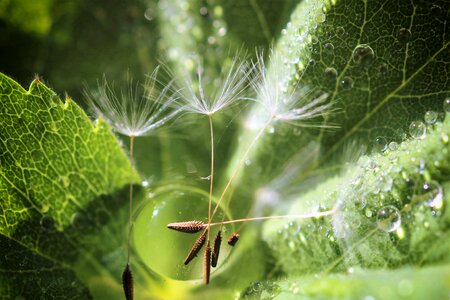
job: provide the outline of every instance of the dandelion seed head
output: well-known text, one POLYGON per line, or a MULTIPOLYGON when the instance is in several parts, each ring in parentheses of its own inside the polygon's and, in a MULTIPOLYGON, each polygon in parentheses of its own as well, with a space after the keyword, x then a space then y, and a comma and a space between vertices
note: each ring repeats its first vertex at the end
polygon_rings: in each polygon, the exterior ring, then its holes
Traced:
POLYGON ((256 62, 253 65, 257 75, 251 84, 256 94, 255 101, 262 105, 265 110, 265 114, 261 113, 257 116, 253 116, 248 123, 246 127, 261 127, 269 121, 280 121, 290 123, 298 126, 321 127, 321 125, 306 123, 304 121, 323 116, 331 112, 331 103, 327 103, 329 96, 327 93, 321 93, 316 97, 311 97, 312 94, 309 86, 297 84, 293 86, 289 86, 289 75, 282 61, 280 56, 273 53, 270 56, 271 68, 269 72, 265 65, 262 53, 258 53, 256 62))
POLYGON ((157 79, 158 67, 147 77, 145 84, 141 86, 137 81, 136 83, 129 79, 127 88, 117 91, 114 88, 114 84, 108 84, 105 75, 100 83, 97 90, 91 91, 85 90, 85 95, 90 106, 98 117, 105 119, 117 132, 129 136, 141 136, 149 134, 176 116, 179 110, 174 109, 174 104, 177 99, 177 95, 172 88, 172 82, 167 83, 161 88, 158 86, 163 84, 157 79))
POLYGON ((182 109, 187 112, 207 115, 211 115, 234 104, 241 99, 248 86, 249 79, 251 71, 247 63, 236 56, 231 62, 230 66, 222 69, 220 77, 213 81, 214 88, 206 88, 204 80, 205 79, 203 66, 199 65, 197 69, 197 76, 195 79, 188 76, 182 84, 183 88, 179 90, 181 100, 179 104, 182 109))

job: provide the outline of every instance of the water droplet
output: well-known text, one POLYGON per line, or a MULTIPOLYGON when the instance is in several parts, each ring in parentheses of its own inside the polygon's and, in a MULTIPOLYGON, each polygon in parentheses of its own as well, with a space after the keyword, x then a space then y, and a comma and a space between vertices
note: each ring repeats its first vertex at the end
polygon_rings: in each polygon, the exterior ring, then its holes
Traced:
POLYGON ((79 213, 73 213, 71 217, 71 225, 77 229, 79 230, 84 228, 86 227, 86 223, 84 219, 83 221, 83 216, 79 213))
POLYGON ((332 53, 334 50, 334 45, 331 43, 328 43, 324 44, 324 50, 329 53, 332 53))
POLYGON ((412 121, 409 127, 409 132, 412 137, 417 139, 421 139, 425 138, 426 134, 426 127, 424 123, 420 121, 412 121))
POLYGON ((401 216, 400 212, 396 207, 389 205, 380 209, 377 215, 377 227, 382 230, 386 232, 390 232, 394 231, 400 227, 401 223, 401 216))
POLYGON ((270 134, 273 134, 275 132, 275 128, 272 126, 271 126, 267 128, 267 132, 270 134))
POLYGON ((43 215, 40 220, 40 225, 46 230, 47 230, 51 231, 55 229, 55 225, 54 221, 52 217, 48 215, 43 215))
POLYGON ((389 148, 391 151, 395 151, 397 150, 399 146, 397 142, 393 142, 389 143, 389 148))
POLYGON ((365 44, 360 44, 354 49, 353 54, 353 61, 358 64, 365 65, 366 65, 370 64, 373 60, 375 56, 375 54, 373 50, 369 45, 365 44))
POLYGON ((437 120, 438 116, 437 112, 433 111, 427 111, 424 116, 425 123, 430 124, 434 124, 437 120))
POLYGON ((401 28, 398 33, 398 40, 403 43, 408 43, 411 37, 411 32, 410 30, 405 28, 401 28))
POLYGON ((154 19, 155 15, 155 13, 153 9, 152 8, 148 8, 147 10, 146 8, 144 15, 145 19, 149 20, 147 21, 152 21, 154 19))
MULTIPOLYGON (((191 261, 187 268, 183 263, 183 259, 190 250, 194 242, 200 233, 194 235, 181 233, 167 229, 167 223, 195 220, 207 221, 208 197, 194 189, 188 188, 182 188, 175 190, 165 190, 160 192, 151 199, 147 199, 135 220, 132 235, 134 250, 144 264, 154 272, 166 278, 171 278, 177 280, 188 280, 199 279, 202 275, 202 269, 203 261, 200 254, 197 258, 191 261), (170 259, 155 259, 155 257, 160 258, 167 257, 170 259)), ((220 252, 221 256, 218 263, 218 268, 211 272, 221 272, 220 265, 225 262, 228 256, 230 247, 222 247, 220 252)), ((219 209, 216 216, 220 217, 225 211, 219 209)), ((215 236, 217 229, 212 229, 211 236, 215 236)), ((228 228, 232 232, 236 229, 232 226, 228 228)), ((225 212, 225 220, 230 218, 225 212)))
POLYGON ((367 218, 371 218, 373 214, 371 210, 368 208, 366 208, 365 211, 365 215, 367 218))
POLYGON ((442 208, 443 202, 443 190, 441 186, 437 181, 431 180, 432 181, 425 182, 422 186, 420 192, 419 190, 419 194, 414 197, 416 201, 425 201, 425 203, 429 206, 433 208, 439 209, 442 208))
POLYGON ((143 186, 144 188, 149 186, 149 182, 147 180, 143 180, 141 184, 142 188, 143 186))
POLYGON ((379 73, 382 74, 386 73, 388 70, 389 69, 387 64, 385 63, 381 63, 378 68, 379 73))
POLYGON ((379 188, 383 191, 386 192, 390 191, 392 187, 393 183, 393 181, 392 177, 386 174, 382 174, 378 179, 379 188))
POLYGON ((323 23, 326 19, 326 15, 323 13, 318 13, 316 16, 316 22, 321 23, 323 23))
POLYGON ((374 142, 373 147, 376 151, 380 152, 384 152, 387 148, 388 147, 386 139, 383 137, 377 137, 374 142))
POLYGON ((336 34, 341 35, 345 34, 345 30, 342 26, 338 26, 336 29, 336 34))
POLYGON ((448 98, 444 100, 443 104, 443 108, 446 113, 450 113, 450 98, 448 98))
POLYGON ((282 29, 281 33, 282 35, 286 35, 287 34, 287 30, 286 29, 282 29))
POLYGON ((253 162, 249 159, 246 159, 244 163, 245 163, 246 166, 250 166, 252 163, 253 162))
POLYGON ((327 67, 325 70, 326 77, 332 80, 336 80, 337 74, 337 72, 335 68, 331 67, 327 67))
POLYGON ((353 79, 350 77, 347 76, 343 78, 342 79, 340 83, 343 88, 347 89, 351 89, 353 87, 354 83, 353 79))

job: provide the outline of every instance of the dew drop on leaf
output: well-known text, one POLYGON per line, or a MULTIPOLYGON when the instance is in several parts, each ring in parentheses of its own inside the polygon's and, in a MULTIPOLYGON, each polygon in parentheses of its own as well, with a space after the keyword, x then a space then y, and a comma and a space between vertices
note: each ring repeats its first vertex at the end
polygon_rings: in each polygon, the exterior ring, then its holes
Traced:
POLYGON ((335 68, 331 67, 327 67, 325 70, 325 73, 326 77, 332 80, 336 80, 337 74, 337 72, 335 68))
POLYGON ((54 221, 52 217, 48 215, 43 215, 40 220, 40 225, 46 230, 53 231, 55 229, 55 225, 54 221))
POLYGON ((345 30, 342 26, 338 26, 336 29, 336 33, 337 35, 341 35, 345 34, 345 30))
POLYGON ((425 182, 421 187, 418 193, 415 197, 416 201, 423 201, 429 206, 433 208, 439 209, 442 207, 443 203, 443 190, 441 186, 437 181, 431 180, 432 181, 425 182))
POLYGON ((325 22, 326 18, 326 15, 325 14, 321 12, 322 13, 318 13, 315 18, 316 22, 321 23, 325 22))
POLYGON ((397 142, 390 142, 388 147, 390 147, 388 148, 392 151, 394 151, 398 150, 399 145, 398 144, 397 142))
POLYGON ((324 50, 328 53, 333 53, 334 49, 334 45, 331 43, 328 43, 324 44, 324 50))
POLYGON ((373 60, 375 56, 375 54, 373 50, 369 45, 365 44, 360 44, 354 49, 352 57, 354 62, 358 64, 365 65, 366 65, 370 64, 373 60))
POLYGON ((443 108, 446 113, 450 113, 450 98, 448 98, 444 100, 443 104, 443 108))
POLYGON ((351 89, 353 87, 354 83, 353 79, 350 77, 347 76, 343 78, 340 83, 343 88, 347 89, 351 89))
POLYGON ((384 152, 387 149, 388 145, 386 139, 383 137, 377 137, 374 142, 373 147, 376 151, 380 152, 384 152))
POLYGON ((382 207, 378 212, 377 217, 377 227, 382 230, 386 232, 391 232, 397 229, 398 229, 401 224, 401 215, 399 210, 395 207, 391 205, 387 205, 389 206, 382 207))
POLYGON ((409 132, 412 137, 417 139, 421 139, 425 138, 426 134, 426 127, 424 123, 420 121, 412 121, 409 127, 409 132))
POLYGON ((411 31, 409 29, 405 28, 401 28, 398 33, 398 39, 401 43, 405 43, 409 42, 409 41, 411 37, 411 31))
POLYGON ((430 124, 430 125, 435 123, 437 120, 438 116, 437 112, 433 111, 427 111, 424 116, 425 123, 430 124))
POLYGON ((386 73, 389 69, 387 64, 385 63, 383 63, 379 65, 378 70, 380 74, 382 74, 386 73))

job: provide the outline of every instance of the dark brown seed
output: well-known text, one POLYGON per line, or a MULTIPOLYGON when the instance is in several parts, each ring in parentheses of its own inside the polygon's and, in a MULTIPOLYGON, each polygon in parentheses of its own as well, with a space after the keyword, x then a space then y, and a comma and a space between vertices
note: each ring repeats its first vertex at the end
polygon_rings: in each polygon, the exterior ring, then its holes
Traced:
POLYGON ((215 238, 214 245, 214 247, 211 260, 211 266, 215 268, 217 265, 218 260, 220 251, 221 243, 222 240, 221 231, 219 230, 215 238))
POLYGON ((233 246, 238 242, 239 238, 239 234, 237 233, 233 233, 228 239, 228 244, 231 246, 233 246))
POLYGON ((210 277, 211 261, 211 252, 210 243, 208 239, 204 255, 204 280, 205 284, 209 284, 210 277))
POLYGON ((131 270, 129 264, 127 264, 123 272, 122 277, 123 288, 125 295, 126 300, 133 300, 133 278, 131 270))
POLYGON ((173 223, 168 224, 167 227, 174 230, 187 233, 195 233, 201 231, 204 227, 204 223, 201 221, 192 220, 194 221, 181 222, 173 223))
POLYGON ((198 252, 200 251, 204 244, 206 240, 208 230, 204 230, 204 232, 198 237, 190 251, 185 259, 184 263, 185 265, 189 264, 190 261, 197 256, 198 252))

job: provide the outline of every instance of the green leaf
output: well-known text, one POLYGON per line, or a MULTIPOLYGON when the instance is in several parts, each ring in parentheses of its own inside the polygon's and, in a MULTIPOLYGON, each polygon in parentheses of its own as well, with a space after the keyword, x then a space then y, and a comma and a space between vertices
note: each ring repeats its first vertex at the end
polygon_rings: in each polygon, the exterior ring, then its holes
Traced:
POLYGON ((125 202, 112 199, 110 195, 116 193, 130 181, 130 167, 127 158, 107 124, 101 119, 94 126, 83 111, 68 97, 63 104, 56 94, 36 79, 27 91, 11 79, 0 73, 0 142, 0 193, 1 197, 0 216, 1 264, 0 277, 0 290, 2 295, 8 298, 19 296, 29 298, 39 295, 45 298, 57 298, 83 299, 90 298, 92 294, 86 287, 87 282, 80 280, 77 265, 85 261, 98 260, 97 253, 104 253, 113 242, 107 242, 108 238, 117 241, 110 236, 95 237, 96 231, 103 234, 101 227, 111 219, 115 211, 110 208, 119 207, 125 202), (98 242, 103 240, 105 246, 100 250, 94 250, 98 242), (89 239, 89 234, 95 235, 89 239))
POLYGON ((420 267, 431 264, 441 264, 450 262, 448 247, 450 240, 450 212, 447 208, 450 204, 450 146, 449 142, 450 128, 450 117, 447 117, 444 123, 440 124, 422 140, 412 140, 403 142, 397 150, 370 156, 362 156, 357 165, 351 167, 343 174, 330 179, 298 198, 291 208, 290 213, 311 211, 311 207, 318 209, 337 207, 332 218, 313 219, 280 223, 274 220, 265 224, 264 238, 278 259, 279 266, 285 274, 297 276, 312 273, 344 272, 351 268, 378 269, 391 269, 409 265, 420 267))
POLYGON ((265 283, 256 283, 245 292, 242 297, 244 299, 273 299, 277 300, 300 299, 415 299, 446 299, 448 290, 442 288, 447 285, 450 278, 450 274, 448 270, 449 266, 444 266, 419 269, 409 268, 404 268, 393 271, 365 271, 358 269, 354 270, 349 274, 330 275, 321 277, 319 281, 313 276, 298 278, 294 278, 265 283))
MULTIPOLYGON (((450 11, 450 3, 441 1, 412 3, 375 1, 359 1, 355 3, 344 1, 302 1, 291 15, 291 19, 276 46, 272 58, 277 58, 268 62, 269 74, 280 74, 278 83, 288 91, 298 84, 311 90, 303 98, 307 102, 324 93, 329 94, 329 100, 335 102, 334 108, 338 110, 323 119, 325 123, 339 128, 325 129, 310 128, 307 122, 304 128, 294 128, 282 123, 270 130, 259 140, 259 146, 254 147, 254 154, 248 158, 257 169, 248 168, 241 185, 251 192, 261 184, 268 183, 282 171, 282 166, 305 146, 311 143, 316 144, 316 155, 294 175, 289 184, 298 184, 308 179, 338 171, 342 165, 355 152, 369 152, 378 148, 380 140, 387 144, 392 141, 398 142, 409 136, 409 127, 412 121, 423 121, 426 111, 442 111, 443 100, 449 95, 450 78, 448 70, 450 58, 450 44, 446 19, 450 11), (330 75, 330 67, 337 72, 330 75), (406 35, 403 29, 411 33, 406 35)), ((237 162, 257 132, 252 126, 255 120, 263 124, 266 115, 256 105, 245 121, 246 127, 241 133, 241 138, 245 141, 235 153, 233 161, 237 162)), ((235 165, 231 163, 229 169, 233 170, 235 165)), ((246 192, 240 197, 250 197, 246 192)))

